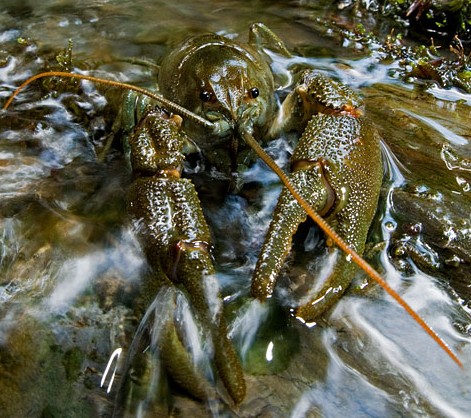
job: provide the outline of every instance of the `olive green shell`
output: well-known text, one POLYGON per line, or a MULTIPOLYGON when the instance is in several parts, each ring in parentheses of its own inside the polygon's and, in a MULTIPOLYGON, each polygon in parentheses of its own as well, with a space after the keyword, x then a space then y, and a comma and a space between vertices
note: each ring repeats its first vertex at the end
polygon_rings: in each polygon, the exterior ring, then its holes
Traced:
POLYGON ((202 148, 212 146, 216 140, 233 135, 239 124, 249 123, 263 135, 275 113, 274 81, 272 73, 265 57, 249 45, 237 43, 214 33, 190 38, 169 54, 162 63, 158 82, 161 92, 164 96, 189 110, 212 121, 221 117, 231 129, 210 138, 207 130, 187 120, 183 124, 202 148), (205 103, 200 97, 201 92, 209 92, 212 99, 205 103), (258 96, 253 98, 249 95, 252 88, 258 88, 258 96))
MULTIPOLYGON (((292 166, 301 161, 306 163, 306 169, 297 171, 290 175, 290 179, 315 210, 324 212, 330 224, 345 242, 359 254, 363 253, 369 228, 376 210, 382 179, 382 164, 379 137, 376 131, 365 118, 346 115, 332 115, 318 114, 310 120, 291 159, 292 166), (325 208, 329 193, 333 194, 335 199, 331 207, 325 208), (310 183, 306 182, 306 176, 310 177, 310 183)), ((283 189, 271 224, 256 267, 252 283, 252 294, 262 300, 271 296, 274 290, 276 279, 291 248, 291 238, 301 222, 306 221, 306 214, 286 189, 283 189)), ((338 253, 332 272, 312 298, 310 302, 298 308, 294 314, 307 322, 313 321, 333 305, 341 296, 350 284, 356 269, 355 265, 344 253, 338 253)))

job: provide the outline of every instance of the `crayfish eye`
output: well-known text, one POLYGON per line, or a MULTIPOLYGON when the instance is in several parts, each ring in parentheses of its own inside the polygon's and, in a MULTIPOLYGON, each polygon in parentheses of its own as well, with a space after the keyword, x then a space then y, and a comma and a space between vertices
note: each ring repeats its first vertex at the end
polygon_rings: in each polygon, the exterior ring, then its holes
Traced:
POLYGON ((212 98, 212 93, 208 91, 204 90, 206 91, 201 91, 200 96, 199 94, 200 99, 204 102, 209 102, 212 98))
POLYGON ((254 87, 249 90, 249 94, 252 99, 254 99, 258 97, 260 93, 258 88, 254 87))

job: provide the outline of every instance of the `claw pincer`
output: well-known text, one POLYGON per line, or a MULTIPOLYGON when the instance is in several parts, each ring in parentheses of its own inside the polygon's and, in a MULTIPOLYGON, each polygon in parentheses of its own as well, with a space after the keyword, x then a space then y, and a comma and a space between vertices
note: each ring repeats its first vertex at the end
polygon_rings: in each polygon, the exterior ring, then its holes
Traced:
MULTIPOLYGON (((245 383, 239 360, 235 351, 227 336, 227 332, 221 304, 209 299, 212 294, 218 294, 217 282, 214 277, 215 272, 210 252, 210 233, 199 202, 196 191, 191 181, 180 177, 183 160, 183 147, 187 138, 180 130, 181 118, 177 116, 169 117, 158 109, 147 114, 139 123, 133 136, 129 139, 131 152, 131 164, 136 177, 130 188, 128 196, 128 209, 131 216, 138 224, 138 234, 144 251, 155 274, 154 281, 149 290, 155 295, 161 286, 178 286, 184 290, 191 303, 199 321, 209 328, 214 348, 214 361, 220 376, 230 396, 237 405, 245 397, 245 383)), ((167 363, 176 358, 180 359, 190 357, 183 355, 169 355, 168 351, 182 345, 176 339, 176 334, 174 330, 168 335, 173 335, 172 341, 161 349, 167 363)), ((180 379, 174 374, 173 378, 195 396, 201 397, 201 390, 185 386, 187 378, 180 379)), ((168 370, 182 370, 182 364, 167 364, 168 370)))
MULTIPOLYGON (((298 118, 297 123, 302 125, 307 113, 314 116, 310 118, 291 159, 291 180, 301 194, 312 206, 356 252, 363 253, 369 228, 376 210, 382 178, 382 167, 379 137, 375 130, 361 114, 357 107, 357 98, 348 101, 348 92, 344 91, 344 86, 336 89, 334 83, 331 92, 324 87, 320 90, 316 90, 317 86, 324 84, 324 78, 316 73, 308 73, 297 88, 297 98, 288 98, 286 103, 301 103, 294 113, 298 118), (322 91, 324 96, 318 97, 317 91, 322 91)), ((283 188, 256 267, 252 284, 252 294, 262 301, 272 296, 277 278, 292 245, 292 237, 300 224, 306 220, 306 214, 287 189, 283 188)), ((295 316, 307 322, 311 322, 328 309, 340 298, 352 281, 356 268, 349 256, 338 250, 334 265, 324 282, 315 286, 316 290, 308 303, 303 304, 296 309, 295 316)))

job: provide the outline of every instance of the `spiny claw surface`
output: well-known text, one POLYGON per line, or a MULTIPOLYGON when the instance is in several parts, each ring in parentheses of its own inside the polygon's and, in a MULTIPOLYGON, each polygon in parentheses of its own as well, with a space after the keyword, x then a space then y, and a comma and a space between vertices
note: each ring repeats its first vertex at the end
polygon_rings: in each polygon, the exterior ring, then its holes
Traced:
POLYGON ((307 70, 302 75, 297 91, 301 96, 306 114, 310 114, 336 112, 338 113, 343 111, 350 112, 358 112, 362 104, 362 100, 354 92, 351 88, 343 84, 337 82, 319 73, 307 70))
MULTIPOLYGON (((138 232, 145 254, 156 275, 155 292, 161 284, 171 282, 184 290, 197 315, 197 319, 205 328, 209 329, 214 347, 214 360, 220 376, 234 403, 239 404, 245 396, 245 383, 241 366, 236 353, 228 337, 222 306, 219 297, 217 281, 214 276, 215 272, 210 252, 210 232, 203 214, 196 191, 190 180, 179 177, 183 157, 181 151, 185 139, 179 131, 179 121, 163 118, 161 114, 150 114, 140 124, 130 141, 131 153, 131 163, 137 177, 131 186, 128 195, 128 212, 139 223, 138 232)), ((173 349, 178 345, 175 332, 171 327, 166 330, 170 341, 162 346, 162 356, 169 359, 169 371, 178 383, 182 378, 180 370, 185 370, 192 365, 179 365, 171 358, 173 349)), ((201 396, 201 385, 190 385, 188 380, 183 386, 197 397, 201 396)), ((190 359, 180 352, 179 358, 185 362, 190 359)))
MULTIPOLYGON (((285 259, 291 250, 292 238, 301 223, 305 221, 308 215, 285 187, 281 192, 271 224, 257 262, 252 281, 252 295, 262 301, 271 296, 274 290, 277 278, 283 266, 285 259)), ((325 206, 328 199, 327 190, 321 186, 322 181, 320 168, 317 164, 311 167, 293 172, 290 176, 291 181, 316 210, 320 210, 325 206)))
MULTIPOLYGON (((382 178, 382 167, 379 138, 376 132, 364 118, 341 114, 337 115, 318 114, 312 117, 307 126, 291 159, 291 165, 298 170, 289 175, 291 179, 305 199, 320 213, 326 218, 337 233, 358 253, 363 253, 368 231, 376 209, 382 178), (310 186, 306 186, 306 176, 311 180, 310 186)), ((274 289, 276 278, 291 247, 291 237, 306 217, 300 206, 291 196, 287 190, 283 188, 255 271, 252 288, 253 295, 262 300, 271 296, 274 289)), ((297 309, 296 315, 309 323, 328 309, 339 299, 351 282, 356 269, 352 261, 344 253, 339 253, 332 272, 313 297, 311 301, 297 309)))

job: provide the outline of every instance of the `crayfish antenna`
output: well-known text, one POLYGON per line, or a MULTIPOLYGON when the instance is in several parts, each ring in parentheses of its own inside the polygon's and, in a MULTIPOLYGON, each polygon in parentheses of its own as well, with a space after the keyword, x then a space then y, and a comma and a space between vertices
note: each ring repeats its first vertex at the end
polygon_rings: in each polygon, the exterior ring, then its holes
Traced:
POLYGON ((299 193, 291 182, 288 177, 268 154, 263 149, 247 130, 244 130, 240 133, 246 142, 280 179, 284 185, 290 192, 300 205, 312 219, 323 231, 328 236, 333 240, 338 247, 351 257, 351 258, 368 276, 379 284, 397 303, 403 307, 406 311, 453 360, 459 366, 463 369, 463 364, 448 346, 445 342, 412 308, 381 276, 378 272, 344 241, 316 211, 311 206, 299 193))
MULTIPOLYGON (((333 240, 338 247, 351 257, 353 261, 375 281, 394 299, 403 307, 406 311, 435 341, 462 369, 463 366, 461 362, 444 341, 404 300, 397 292, 393 290, 375 269, 356 252, 348 246, 345 242, 309 204, 298 192, 287 176, 258 143, 247 129, 243 129, 240 134, 246 142, 256 153, 276 174, 305 211, 322 230, 328 236, 333 240)), ((189 118, 198 124, 214 131, 216 125, 156 93, 151 92, 143 88, 129 84, 71 72, 49 71, 32 76, 22 83, 11 95, 3 107, 4 111, 8 108, 14 99, 23 89, 36 80, 48 77, 60 77, 81 79, 105 85, 127 89, 147 96, 155 100, 168 110, 184 117, 189 118)))
POLYGON ((146 89, 126 83, 104 79, 92 76, 70 72, 56 71, 50 71, 37 74, 29 78, 20 85, 11 95, 3 107, 4 111, 8 108, 16 96, 27 86, 38 79, 50 77, 58 77, 73 78, 90 81, 99 84, 122 88, 123 89, 131 90, 149 97, 155 100, 167 110, 186 118, 190 119, 196 123, 211 130, 216 130, 216 125, 183 107, 167 99, 160 94, 151 92, 146 89))
POLYGON ((29 78, 20 85, 12 94, 8 99, 4 105, 2 110, 6 110, 11 104, 13 100, 17 97, 20 92, 30 84, 35 81, 42 78, 53 77, 74 78, 91 81, 101 84, 118 87, 129 89, 151 96, 153 94, 144 89, 124 83, 110 80, 103 79, 96 77, 80 74, 70 72, 56 71, 50 71, 46 72, 40 73, 29 78))

